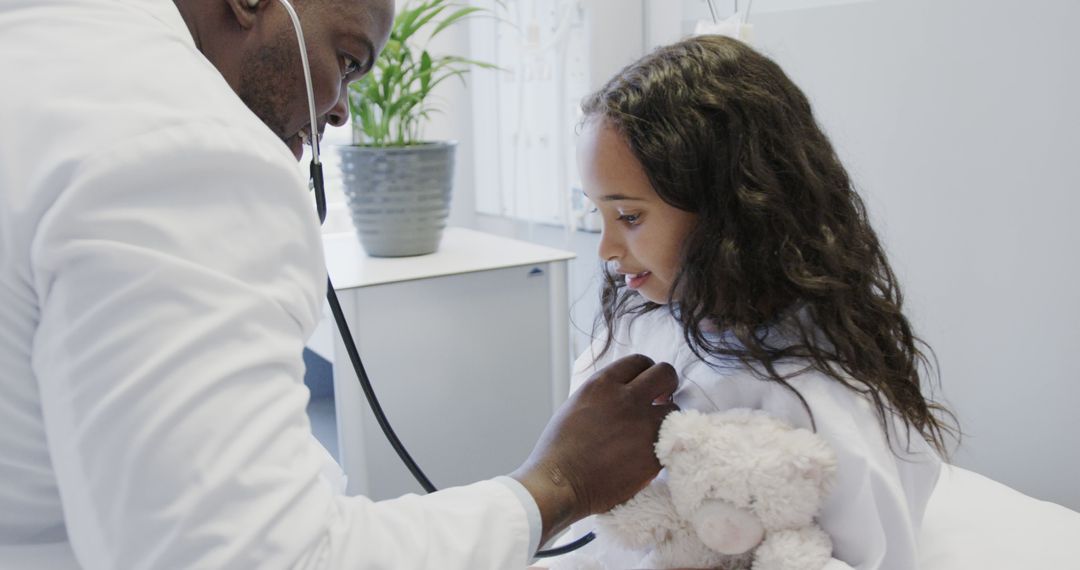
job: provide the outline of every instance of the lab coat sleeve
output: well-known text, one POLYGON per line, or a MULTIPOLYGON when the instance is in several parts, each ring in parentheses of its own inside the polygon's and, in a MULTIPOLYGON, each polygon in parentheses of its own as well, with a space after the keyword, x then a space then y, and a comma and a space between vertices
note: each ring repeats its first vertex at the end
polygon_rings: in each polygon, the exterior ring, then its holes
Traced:
POLYGON ((53 175, 65 178, 65 189, 37 226, 30 256, 40 312, 31 359, 40 388, 50 456, 58 482, 70 541, 81 566, 91 569, 228 568, 472 569, 524 567, 530 532, 523 504, 507 486, 493 480, 434 494, 380 502, 338 495, 320 474, 324 465, 304 412, 308 394, 301 382, 303 344, 320 313, 325 280, 318 228, 302 178, 281 143, 209 121, 202 125, 157 130, 118 149, 105 148, 53 175))
POLYGON ((543 529, 542 522, 542 518, 538 505, 535 500, 523 484, 509 476, 500 476, 493 480, 503 484, 511 490, 518 499, 527 516, 528 524, 530 531, 529 545, 527 551, 530 557, 539 550, 541 537, 543 529))

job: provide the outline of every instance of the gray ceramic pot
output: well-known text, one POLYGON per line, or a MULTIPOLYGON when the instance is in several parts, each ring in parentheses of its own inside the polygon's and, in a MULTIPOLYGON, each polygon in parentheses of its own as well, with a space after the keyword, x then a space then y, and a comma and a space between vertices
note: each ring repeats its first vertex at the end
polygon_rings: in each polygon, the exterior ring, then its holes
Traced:
POLYGON ((435 252, 438 248, 449 212, 453 178, 456 142, 448 141, 405 147, 378 147, 340 146, 342 178, 354 225, 367 255, 377 257, 397 257, 421 255, 435 252))

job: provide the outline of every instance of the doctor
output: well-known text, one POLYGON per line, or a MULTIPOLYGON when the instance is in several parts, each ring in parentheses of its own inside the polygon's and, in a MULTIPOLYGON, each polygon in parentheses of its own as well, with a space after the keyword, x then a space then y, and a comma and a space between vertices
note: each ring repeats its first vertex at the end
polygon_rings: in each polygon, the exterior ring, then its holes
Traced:
MULTIPOLYGON (((558 412, 525 464, 509 476, 425 496, 382 502, 338 495, 321 475, 325 455, 312 438, 306 416, 301 351, 321 312, 325 278, 319 232, 306 186, 296 167, 307 111, 294 30, 277 0, 7 0, 0 10, 0 122, 4 135, 0 140, 0 568, 178 569, 189 568, 511 569, 524 567, 539 543, 577 519, 627 500, 659 470, 650 450, 660 422, 672 406, 663 404, 677 383, 671 368, 634 356, 601 371, 558 412)), ((387 39, 393 12, 392 0, 299 0, 321 122, 341 125, 347 121, 346 84, 367 72, 387 39)))

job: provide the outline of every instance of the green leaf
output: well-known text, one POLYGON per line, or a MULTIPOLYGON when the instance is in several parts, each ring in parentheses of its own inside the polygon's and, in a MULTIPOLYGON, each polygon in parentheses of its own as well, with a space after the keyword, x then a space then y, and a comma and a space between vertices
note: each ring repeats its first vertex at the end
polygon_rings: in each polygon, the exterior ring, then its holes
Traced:
POLYGON ((363 87, 365 87, 362 92, 364 98, 373 102, 380 102, 383 100, 380 96, 379 88, 379 84, 375 82, 373 75, 370 81, 363 87))
MULTIPOLYGON (((403 29, 401 33, 403 38, 410 38, 425 25, 440 14, 446 9, 450 7, 449 5, 434 5, 425 13, 417 19, 414 19, 407 28, 403 29)), ((442 4, 442 0, 440 0, 435 4, 442 4)))
POLYGON ((432 108, 428 101, 431 94, 439 84, 451 77, 457 77, 464 82, 466 73, 472 68, 499 69, 495 65, 457 56, 435 56, 415 43, 417 35, 426 35, 428 40, 469 16, 490 11, 475 7, 469 7, 453 0, 405 0, 405 5, 396 17, 389 41, 377 59, 373 70, 366 76, 350 86, 349 103, 356 131, 362 133, 367 143, 376 146, 413 144, 420 135, 422 125, 438 110, 432 108), (431 34, 423 34, 426 28, 431 28, 431 34))
POLYGON ((400 68, 392 67, 384 71, 381 83, 381 95, 384 100, 389 100, 392 95, 393 84, 395 79, 400 71, 400 68))
POLYGON ((412 9, 409 2, 404 6, 395 19, 391 32, 391 38, 401 41, 405 41, 410 35, 403 32, 404 30, 408 30, 430 2, 425 2, 412 9))
POLYGON ((464 69, 462 70, 456 70, 448 72, 443 75, 438 77, 432 84, 432 88, 433 88, 447 79, 451 77, 460 77, 464 85, 464 77, 468 72, 470 70, 464 69))
POLYGON ((425 49, 421 56, 420 72, 421 90, 425 93, 429 91, 431 80, 430 72, 432 65, 432 60, 429 53, 425 49))
POLYGON ((478 67, 486 69, 500 69, 494 64, 456 56, 444 56, 443 60, 459 64, 478 67))
POLYGON ((401 110, 407 107, 410 108, 421 102, 423 99, 420 94, 415 92, 406 95, 393 102, 387 110, 388 115, 402 115, 401 110))
POLYGON ((382 63, 389 59, 396 59, 398 55, 402 50, 403 45, 402 42, 392 37, 388 41, 380 56, 379 63, 382 63))
POLYGON ((364 103, 360 105, 359 116, 361 123, 361 127, 364 133, 369 137, 374 138, 376 134, 375 130, 376 126, 372 108, 370 104, 364 103))
POLYGON ((437 27, 433 30, 430 36, 432 38, 438 35, 438 34, 449 26, 471 14, 486 11, 482 8, 476 7, 466 7, 455 11, 439 23, 437 27))

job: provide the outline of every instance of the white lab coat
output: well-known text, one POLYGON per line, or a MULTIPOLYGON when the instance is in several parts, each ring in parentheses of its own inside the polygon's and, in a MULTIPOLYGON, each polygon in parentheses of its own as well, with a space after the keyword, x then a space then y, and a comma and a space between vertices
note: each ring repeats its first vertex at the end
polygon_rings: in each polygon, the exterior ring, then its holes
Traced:
POLYGON ((301 351, 321 312, 326 274, 310 193, 290 152, 238 99, 212 65, 199 53, 172 0, 7 0, 0 9, 0 126, 0 454, 0 568, 198 568, 505 569, 525 566, 530 542, 529 506, 510 482, 489 481, 432 495, 377 503, 338 495, 321 475, 324 454, 310 435, 301 351))
MULTIPOLYGON (((839 457, 835 484, 818 520, 834 542, 834 559, 827 569, 890 570, 918 568, 917 538, 926 506, 940 473, 941 461, 931 447, 916 434, 908 452, 906 436, 898 442, 894 431, 892 451, 887 444, 876 413, 868 401, 819 372, 807 372, 790 381, 806 400, 812 412, 818 433, 829 442, 839 457)), ((810 419, 798 398, 780 385, 758 379, 736 361, 720 372, 695 357, 683 339, 680 324, 664 308, 633 319, 621 319, 611 349, 593 366, 593 355, 600 350, 599 340, 576 361, 572 391, 597 369, 627 354, 642 353, 659 362, 672 363, 681 379, 674 401, 682 408, 711 412, 737 408, 762 409, 798 427, 811 428, 810 419)), ((568 535, 574 538, 592 529, 591 518, 577 524, 568 535)), ((612 550, 604 555, 625 564, 624 553, 612 550)), ((780 366, 781 373, 797 370, 794 364, 780 366)))

